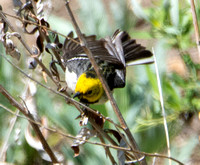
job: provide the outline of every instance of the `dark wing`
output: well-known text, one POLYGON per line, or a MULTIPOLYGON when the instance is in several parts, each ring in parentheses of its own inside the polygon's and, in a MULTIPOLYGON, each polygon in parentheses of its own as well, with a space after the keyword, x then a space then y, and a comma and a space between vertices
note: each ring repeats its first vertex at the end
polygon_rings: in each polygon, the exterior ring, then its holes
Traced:
POLYGON ((137 44, 135 39, 131 39, 128 33, 124 31, 116 30, 112 38, 113 45, 114 43, 117 51, 118 49, 118 54, 122 60, 123 56, 125 59, 125 63, 128 63, 133 61, 147 58, 152 57, 152 53, 144 47, 139 44, 137 44))
MULTIPOLYGON (((131 39, 127 32, 118 30, 116 30, 112 37, 113 38, 108 37, 104 39, 98 40, 97 40, 95 35, 87 36, 84 35, 85 38, 91 51, 95 58, 105 61, 109 62, 108 63, 126 66, 126 63, 133 61, 151 57, 152 53, 144 47, 139 44, 137 44, 135 39, 131 39)), ((68 36, 68 37, 73 39, 70 39, 66 38, 63 48, 64 52, 64 61, 66 61, 74 57, 87 57, 87 56, 82 48, 79 43, 79 39, 77 38, 73 38, 73 34, 72 31, 68 36)))
MULTIPOLYGON (((84 36, 89 47, 89 48, 96 59, 100 60, 107 61, 107 62, 117 66, 122 66, 122 64, 120 60, 115 56, 116 51, 114 47, 111 45, 113 48, 108 50, 105 45, 108 43, 105 40, 101 39, 102 40, 97 40, 95 35, 87 36, 84 35, 84 36)), ((73 33, 72 32, 67 36, 71 38, 71 39, 66 38, 63 48, 64 53, 63 58, 65 63, 72 58, 77 57, 87 57, 87 56, 79 43, 79 39, 77 38, 75 38, 73 39, 73 33)))

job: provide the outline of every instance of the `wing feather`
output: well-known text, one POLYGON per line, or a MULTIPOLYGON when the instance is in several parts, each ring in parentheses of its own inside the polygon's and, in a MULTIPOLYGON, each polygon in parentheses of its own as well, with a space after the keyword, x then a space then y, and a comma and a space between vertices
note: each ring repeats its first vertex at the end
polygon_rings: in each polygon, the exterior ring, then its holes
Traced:
MULTIPOLYGON (((125 63, 127 63, 135 60, 152 57, 152 53, 144 47, 139 44, 137 44, 135 39, 131 39, 127 32, 123 31, 122 31, 118 30, 116 30, 112 37, 108 37, 104 39, 97 40, 95 35, 87 36, 84 35, 89 47, 93 54, 95 58, 106 61, 109 63, 117 65, 121 65, 125 66, 125 63)), ((79 43, 78 45, 79 40, 78 38, 74 38, 73 40, 66 38, 64 45, 64 60, 66 61, 71 58, 76 57, 87 57, 84 51, 80 45, 79 43), (76 43, 72 40, 78 41, 76 43)), ((73 38, 73 32, 69 33, 68 37, 73 38)))
MULTIPOLYGON (((110 43, 108 44, 105 39, 97 40, 95 35, 87 36, 84 35, 89 48, 96 59, 100 59, 101 60, 106 61, 109 63, 117 65, 122 65, 121 61, 115 56, 116 51, 114 47, 110 43), (109 46, 108 50, 106 45, 109 45, 108 48, 109 46)), ((78 38, 74 38, 73 40, 66 38, 63 48, 64 54, 63 56, 65 64, 69 59, 76 57, 87 57, 87 56, 84 51, 80 44, 78 43, 76 43, 80 41, 79 40, 78 38), (77 41, 77 42, 74 42, 74 40, 77 41)), ((71 38, 73 36, 71 32, 70 34, 69 34, 71 38)))

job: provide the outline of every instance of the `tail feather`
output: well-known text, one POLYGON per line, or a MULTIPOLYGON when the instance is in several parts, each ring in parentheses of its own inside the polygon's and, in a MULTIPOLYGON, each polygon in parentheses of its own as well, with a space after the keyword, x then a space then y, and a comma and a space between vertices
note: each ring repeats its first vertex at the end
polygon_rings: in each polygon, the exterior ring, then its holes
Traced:
MULTIPOLYGON (((127 64, 128 62, 142 59, 152 57, 152 53, 144 47, 139 44, 137 44, 135 39, 131 39, 131 38, 127 32, 123 31, 122 33, 118 30, 114 33, 113 38, 115 38, 120 37, 121 39, 121 44, 123 49, 124 57, 127 64)), ((117 45, 115 46, 119 46, 121 45, 117 45)))

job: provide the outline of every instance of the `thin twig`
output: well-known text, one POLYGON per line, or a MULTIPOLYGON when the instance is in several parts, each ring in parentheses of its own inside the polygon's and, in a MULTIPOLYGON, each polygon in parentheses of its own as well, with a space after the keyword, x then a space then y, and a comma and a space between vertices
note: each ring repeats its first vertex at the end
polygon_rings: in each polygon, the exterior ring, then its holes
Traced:
POLYGON ((3 160, 3 156, 6 152, 8 145, 8 141, 10 137, 12 131, 17 120, 18 115, 17 117, 18 113, 19 115, 19 110, 17 110, 15 114, 17 115, 13 116, 15 117, 10 120, 13 122, 10 123, 10 127, 6 136, 5 135, 6 139, 5 137, 5 142, 3 144, 2 149, 0 153, 0 161, 2 161, 2 162, 6 160, 3 160))
POLYGON ((91 118, 89 118, 89 120, 92 125, 98 132, 99 133, 104 137, 112 144, 117 146, 117 144, 108 134, 103 131, 99 125, 97 125, 95 121, 91 118))
MULTIPOLYGON (((157 79, 158 89, 159 89, 160 101, 162 112, 163 117, 163 121, 165 133, 167 146, 168 152, 168 156, 171 157, 170 145, 169 138, 168 127, 167 125, 166 114, 165 110, 164 105, 163 97, 161 84, 159 74, 157 63, 157 60, 155 54, 154 49, 152 49, 154 60, 155 67, 157 79)), ((169 165, 171 165, 171 161, 169 158, 169 165)))
MULTIPOLYGON (((108 98, 109 99, 115 113, 128 138, 130 142, 131 143, 126 145, 130 145, 133 151, 134 149, 139 150, 139 149, 136 142, 131 133, 120 111, 107 83, 100 70, 100 69, 95 60, 84 37, 81 32, 79 27, 76 21, 70 8, 69 3, 70 2, 66 1, 66 7, 72 23, 75 29, 80 41, 80 43, 83 49, 87 55, 90 60, 91 64, 93 65, 94 69, 98 76, 100 80, 108 98)), ((145 159, 138 163, 145 165, 147 164, 145 159)), ((138 159, 144 155, 140 155, 135 154, 136 159, 138 159)))
POLYGON ((10 17, 17 19, 23 23, 25 22, 31 24, 31 25, 35 25, 36 26, 52 32, 59 35, 72 41, 77 44, 80 44, 78 41, 70 37, 58 32, 59 31, 51 30, 53 29, 46 27, 48 26, 41 25, 35 22, 23 19, 17 16, 12 15, 4 12, 2 11, 3 14, 10 17))
MULTIPOLYGON (((106 152, 106 156, 107 154, 112 164, 114 165, 118 164, 115 162, 115 160, 110 151, 109 147, 104 147, 104 148, 106 152)), ((106 143, 105 142, 102 136, 99 134, 98 137, 102 143, 106 143)))
POLYGON ((81 104, 83 103, 77 101, 72 98, 70 98, 70 97, 59 92, 41 83, 33 78, 27 74, 21 69, 12 62, 5 56, 1 54, 0 55, 1 56, 14 67, 25 76, 29 79, 46 89, 62 97, 63 97, 76 107, 79 111, 81 113, 83 113, 82 109, 80 109, 80 107, 78 106, 80 106, 86 109, 96 115, 100 117, 101 117, 107 121, 111 123, 116 127, 121 128, 119 129, 124 129, 121 126, 115 123, 108 117, 106 117, 89 107, 84 104, 81 104))
POLYGON ((195 9, 195 5, 194 0, 190 0, 192 14, 194 27, 195 33, 196 42, 198 51, 198 62, 200 62, 200 39, 199 30, 198 21, 195 9))
MULTIPOLYGON (((6 139, 3 145, 2 150, 0 154, 0 161, 5 161, 1 158, 3 158, 3 154, 6 152, 8 140, 9 140, 11 133, 17 120, 17 118, 19 114, 20 111, 18 109, 15 114, 13 119, 11 119, 12 122, 10 124, 10 128, 6 137, 6 139)), ((28 89, 28 88, 26 85, 25 90, 26 93, 28 89)))
POLYGON ((153 157, 153 160, 152 165, 155 165, 156 159, 156 157, 153 157))
MULTIPOLYGON (((41 144, 42 144, 44 149, 47 153, 51 159, 53 163, 58 163, 58 161, 53 152, 46 141, 40 130, 40 129, 37 124, 36 124, 32 122, 30 122, 31 125, 33 129, 37 135, 40 140, 41 144)), ((34 120, 33 116, 28 112, 30 111, 27 111, 27 109, 15 100, 1 84, 0 87, 0 93, 1 93, 7 98, 11 105, 13 105, 15 107, 27 117, 34 121, 34 120)))
MULTIPOLYGON (((80 140, 85 142, 88 143, 101 146, 110 148, 118 150, 129 151, 131 151, 130 148, 119 147, 118 145, 113 145, 101 143, 96 142, 92 142, 88 140, 76 137, 72 135, 64 133, 54 128, 52 128, 45 126, 39 122, 31 119, 31 118, 20 115, 13 112, 13 111, 1 104, 0 103, 0 107, 7 111, 13 115, 29 121, 30 122, 31 122, 39 126, 40 127, 45 129, 51 132, 60 134, 61 135, 65 137, 77 140, 80 140)), ((138 152, 140 151, 135 151, 138 152)))
MULTIPOLYGON (((40 127, 52 132, 53 133, 57 133, 63 136, 64 137, 65 137, 69 138, 83 141, 87 143, 100 146, 105 147, 106 147, 118 150, 127 151, 132 151, 128 148, 126 148, 112 145, 108 144, 100 143, 96 142, 92 142, 88 140, 86 140, 79 138, 76 137, 62 132, 54 128, 50 128, 46 126, 45 126, 38 122, 33 120, 28 117, 25 117, 15 113, 11 110, 4 106, 5 105, 0 104, 0 107, 4 109, 13 115, 17 116, 18 117, 22 118, 29 121, 30 122, 34 123, 40 127)), ((135 150, 134 151, 134 152, 143 154, 144 155, 152 157, 158 157, 163 158, 170 159, 176 162, 181 165, 185 165, 183 163, 174 158, 159 154, 156 153, 154 154, 142 152, 135 150)))
MULTIPOLYGON (((51 79, 54 83, 58 85, 56 81, 55 80, 52 75, 46 67, 39 59, 38 57, 34 57, 34 58, 38 64, 39 64, 42 69, 51 79)), ((12 32, 17 32, 16 29, 15 29, 4 15, 2 11, 0 9, 0 16, 8 25, 12 32)), ((34 55, 33 54, 32 50, 30 48, 26 43, 22 37, 21 36, 17 38, 19 39, 19 40, 25 48, 29 53, 30 56, 34 55)))

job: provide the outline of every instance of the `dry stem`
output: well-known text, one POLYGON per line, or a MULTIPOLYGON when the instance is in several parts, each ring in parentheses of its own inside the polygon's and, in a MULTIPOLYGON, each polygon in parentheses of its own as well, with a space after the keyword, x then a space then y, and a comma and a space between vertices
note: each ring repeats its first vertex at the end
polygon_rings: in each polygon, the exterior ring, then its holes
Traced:
MULTIPOLYGON (((11 105, 13 105, 15 107, 21 112, 28 118, 29 118, 33 121, 35 121, 33 117, 28 110, 14 99, 2 85, 0 85, 0 93, 1 93, 7 98, 11 105)), ((58 161, 53 152, 49 146, 41 132, 39 127, 38 126, 38 125, 33 122, 30 122, 31 125, 33 129, 37 135, 40 140, 40 142, 41 142, 44 149, 47 153, 51 159, 53 163, 58 163, 58 161)))
MULTIPOLYGON (((155 66, 156 74, 157 78, 158 90, 159 88, 160 102, 162 111, 163 119, 164 127, 166 138, 167 147, 168 151, 168 155, 169 157, 171 156, 170 143, 168 129, 166 117, 166 111, 165 113, 164 103, 162 91, 161 83, 158 69, 156 55, 155 57, 154 48, 153 50, 154 58, 155 64, 154 62, 155 66)), ((169 160, 169 165, 171 165, 171 160, 169 160)))
MULTIPOLYGON (((80 43, 83 49, 87 55, 90 60, 91 64, 93 65, 94 69, 98 76, 102 84, 108 98, 109 99, 114 111, 128 138, 130 142, 131 143, 126 145, 130 145, 131 149, 134 150, 139 150, 139 149, 136 142, 131 133, 119 109, 110 89, 97 64, 91 51, 90 50, 88 45, 80 30, 80 29, 76 21, 70 8, 69 3, 70 2, 66 1, 66 7, 68 11, 72 23, 75 29, 80 41, 80 43)), ((143 155, 139 154, 135 154, 136 159, 138 159, 141 157, 143 157, 143 155)), ((140 164, 145 165, 147 164, 145 159, 144 159, 140 162, 139 162, 140 164)))
MULTIPOLYGON (((30 122, 34 123, 40 127, 45 129, 54 133, 57 133, 63 136, 64 137, 70 138, 72 139, 81 140, 87 143, 100 146, 114 149, 118 150, 127 151, 131 151, 131 150, 127 148, 121 147, 114 145, 106 144, 104 143, 92 142, 88 140, 84 140, 80 138, 78 138, 69 134, 64 133, 59 130, 58 130, 54 128, 47 127, 38 122, 33 120, 28 117, 25 117, 15 113, 11 110, 4 106, 0 104, 0 108, 1 107, 13 115, 14 115, 18 117, 22 118, 29 121, 30 122)), ((172 161, 176 162, 181 165, 185 165, 184 164, 176 159, 174 159, 174 158, 159 154, 156 153, 154 154, 149 153, 141 152, 134 150, 134 152, 143 154, 144 155, 152 157, 157 157, 169 159, 174 160, 172 161)))
POLYGON ((196 13, 195 8, 194 0, 190 0, 191 4, 191 8, 193 20, 194 27, 195 33, 196 42, 198 51, 198 62, 200 62, 200 41, 199 30, 197 17, 196 13))
MULTIPOLYGON (((34 57, 34 58, 38 64, 39 64, 42 69, 51 79, 56 85, 57 83, 52 76, 52 75, 46 67, 39 59, 38 57, 34 57)), ((15 29, 4 15, 0 9, 0 16, 8 25, 12 32, 17 32, 16 29, 15 29)), ((19 40, 25 48, 29 53, 30 56, 34 55, 33 54, 32 50, 30 48, 26 43, 22 37, 17 38, 19 39, 19 40)))

